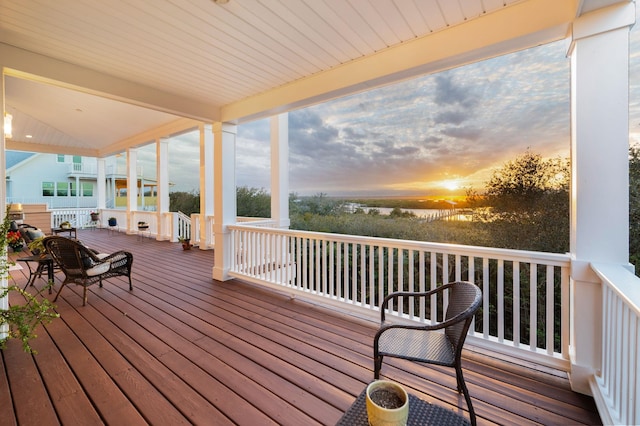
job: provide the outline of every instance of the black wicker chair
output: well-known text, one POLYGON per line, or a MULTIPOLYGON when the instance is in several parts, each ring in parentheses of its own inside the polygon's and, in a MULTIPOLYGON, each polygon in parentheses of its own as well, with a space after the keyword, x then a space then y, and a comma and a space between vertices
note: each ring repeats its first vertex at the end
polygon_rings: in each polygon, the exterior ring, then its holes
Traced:
POLYGON ((409 292, 396 292, 385 297, 381 306, 381 326, 374 339, 374 378, 379 379, 380 371, 384 355, 409 360, 446 366, 455 368, 458 392, 462 392, 466 400, 472 425, 476 424, 475 414, 467 387, 464 381, 461 364, 461 355, 464 342, 473 317, 483 301, 480 289, 471 282, 456 282, 443 285, 432 291, 419 293, 409 292), (385 312, 390 301, 394 302, 396 307, 400 298, 409 299, 409 303, 413 303, 416 298, 425 298, 427 303, 432 295, 441 296, 444 292, 448 292, 448 304, 444 321, 440 323, 425 325, 390 324, 385 322, 385 312))
POLYGON ((49 236, 44 239, 44 245, 46 250, 52 257, 54 261, 65 274, 65 278, 54 299, 54 303, 67 282, 84 286, 83 297, 83 307, 87 301, 87 288, 97 282, 102 288, 102 280, 118 276, 124 276, 128 278, 129 284, 129 290, 132 290, 131 269, 133 258, 131 253, 124 251, 120 251, 107 255, 100 255, 78 242, 61 236, 49 236))

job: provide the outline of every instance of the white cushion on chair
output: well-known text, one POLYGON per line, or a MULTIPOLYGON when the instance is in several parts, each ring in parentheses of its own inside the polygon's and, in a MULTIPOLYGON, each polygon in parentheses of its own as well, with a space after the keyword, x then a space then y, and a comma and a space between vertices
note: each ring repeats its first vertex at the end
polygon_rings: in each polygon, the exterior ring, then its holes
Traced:
POLYGON ((109 254, 105 253, 99 253, 95 255, 97 256, 96 257, 100 258, 98 259, 103 259, 109 256, 109 254))
POLYGON ((87 277, 88 276, 95 276, 100 275, 105 273, 109 270, 110 266, 110 262, 105 262, 103 263, 97 264, 97 265, 91 268, 86 270, 87 277))

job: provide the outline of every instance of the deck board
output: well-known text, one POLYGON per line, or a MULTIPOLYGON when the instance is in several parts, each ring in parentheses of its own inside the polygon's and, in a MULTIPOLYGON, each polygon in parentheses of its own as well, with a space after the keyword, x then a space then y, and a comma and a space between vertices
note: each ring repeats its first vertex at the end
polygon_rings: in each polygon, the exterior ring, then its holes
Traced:
MULTIPOLYGON (((39 355, 25 354, 18 343, 13 341, 0 357, 0 405, 14 409, 0 418, 0 425, 31 424, 36 417, 39 424, 233 424, 334 425, 372 378, 372 342, 377 325, 297 298, 235 280, 219 283, 211 278, 213 251, 182 250, 180 245, 100 230, 78 230, 78 237, 91 247, 105 253, 124 248, 134 254, 133 275, 134 290, 129 292, 126 280, 115 278, 90 289, 87 306, 82 307, 81 288, 72 285, 63 290, 56 306, 61 317, 37 332, 39 337, 32 343, 39 355)), ((592 398, 572 392, 565 377, 553 376, 498 361, 487 362, 467 350, 462 364, 480 424, 600 424, 592 398)), ((382 375, 404 384, 415 396, 466 415, 465 401, 455 390, 455 375, 448 369, 391 359, 383 365, 382 375)), ((12 272, 12 277, 20 286, 27 282, 25 270, 12 272)), ((35 288, 41 288, 45 281, 37 279, 35 288)))

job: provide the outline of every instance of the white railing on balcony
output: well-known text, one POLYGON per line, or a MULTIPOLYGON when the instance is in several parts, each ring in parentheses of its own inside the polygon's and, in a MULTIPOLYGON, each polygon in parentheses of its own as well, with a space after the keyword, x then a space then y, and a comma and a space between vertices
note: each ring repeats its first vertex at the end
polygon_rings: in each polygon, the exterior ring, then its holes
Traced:
POLYGON ((68 166, 69 166, 68 173, 71 174, 97 175, 97 164, 77 163, 69 163, 68 166))
MULTIPOLYGON (((288 230, 242 225, 231 226, 231 259, 230 275, 260 284, 303 293, 323 299, 324 303, 336 304, 363 312, 379 312, 378 306, 385 295, 394 291, 424 291, 454 280, 473 280, 483 291, 483 304, 474 321, 471 334, 474 344, 561 369, 568 370, 569 316, 569 256, 556 254, 498 249, 288 230)), ((429 322, 441 317, 447 300, 432 300, 425 305, 410 306, 405 303, 394 308, 392 314, 407 320, 429 322)))
POLYGON ((629 425, 640 425, 640 279, 628 270, 617 265, 594 265, 593 268, 602 281, 602 310, 603 314, 602 331, 602 365, 592 385, 592 391, 604 424, 629 425))

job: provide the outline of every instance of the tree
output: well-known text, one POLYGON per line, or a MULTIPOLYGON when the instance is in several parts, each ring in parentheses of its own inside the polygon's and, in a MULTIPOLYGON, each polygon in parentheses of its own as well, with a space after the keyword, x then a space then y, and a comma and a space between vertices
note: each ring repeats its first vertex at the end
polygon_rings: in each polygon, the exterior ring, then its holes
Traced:
POLYGON ((569 250, 569 184, 570 170, 568 160, 557 158, 545 160, 538 154, 529 151, 512 161, 508 161, 492 175, 485 188, 485 201, 491 208, 484 216, 485 222, 491 223, 495 247, 501 247, 552 252, 565 252, 569 250))
POLYGON ((558 194, 563 196, 568 195, 569 179, 570 173, 568 161, 557 158, 544 160, 539 154, 533 153, 527 150, 523 155, 505 163, 501 169, 495 171, 485 187, 485 194, 487 202, 497 210, 505 212, 524 212, 537 211, 542 208, 545 200, 558 194))
POLYGON ((636 146, 629 149, 629 248, 630 262, 636 266, 636 274, 640 274, 637 267, 640 263, 640 147, 636 146))
POLYGON ((189 216, 192 214, 200 212, 200 198, 198 192, 183 192, 179 191, 169 193, 169 203, 170 201, 169 210, 175 212, 179 211, 189 216))
POLYGON ((263 188, 260 189, 243 186, 237 188, 237 216, 252 217, 271 218, 271 198, 269 193, 263 188))

